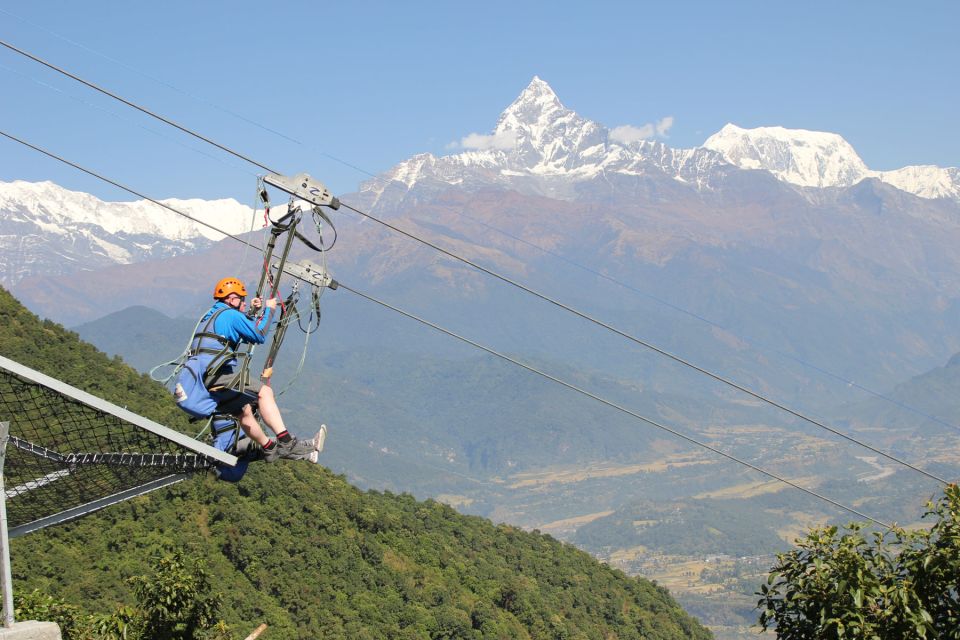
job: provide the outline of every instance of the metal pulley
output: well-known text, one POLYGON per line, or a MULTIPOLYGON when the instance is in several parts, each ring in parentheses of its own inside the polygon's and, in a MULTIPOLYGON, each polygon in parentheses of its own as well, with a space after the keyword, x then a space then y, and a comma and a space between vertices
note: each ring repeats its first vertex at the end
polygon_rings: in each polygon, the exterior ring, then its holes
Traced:
POLYGON ((291 177, 269 173, 263 176, 263 181, 289 194, 318 206, 328 206, 335 210, 339 209, 340 201, 332 195, 324 184, 312 178, 307 173, 301 173, 291 177))
POLYGON ((283 272, 317 287, 326 287, 336 291, 338 283, 330 277, 329 273, 321 266, 308 260, 304 259, 297 263, 286 264, 281 267, 281 262, 276 262, 272 266, 276 273, 275 278, 279 278, 279 269, 282 268, 283 272))

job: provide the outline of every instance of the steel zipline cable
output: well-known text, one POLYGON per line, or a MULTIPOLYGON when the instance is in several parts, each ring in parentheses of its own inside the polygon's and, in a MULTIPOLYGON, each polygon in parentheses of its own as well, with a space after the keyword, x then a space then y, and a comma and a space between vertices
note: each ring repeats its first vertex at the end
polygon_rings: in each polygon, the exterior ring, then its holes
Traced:
MULTIPOLYGON (((443 248, 436 244, 341 201, 341 206, 361 216, 505 283, 539 299, 661 355, 771 406, 868 450, 880 456, 945 485, 950 485, 949 481, 832 427, 783 404, 642 339, 630 334, 586 313, 475 262, 443 248)), ((15 52, 176 128, 181 131, 265 170, 271 173, 279 173, 269 167, 151 111, 145 107, 138 105, 35 56, 1 39, 1 45, 15 52)))
MULTIPOLYGON (((738 333, 734 330, 697 313, 684 308, 665 299, 644 291, 599 270, 576 261, 560 253, 485 222, 462 211, 457 211, 459 215, 476 224, 592 275, 693 319, 725 332, 761 351, 768 351, 826 376, 930 421, 956 431, 960 431, 959 426, 897 399, 889 396, 813 363, 769 345, 757 344, 755 340, 738 333)), ((379 181, 388 182, 386 178, 372 176, 379 181)))
POLYGON ((583 388, 556 377, 546 372, 451 331, 420 317, 340 283, 340 287, 358 296, 404 316, 526 370, 637 419, 686 441, 760 473, 837 507, 889 529, 890 525, 806 488, 789 480, 678 431, 595 394, 583 388))
POLYGON ((5 41, 0 40, 1 45, 50 69, 59 73, 103 94, 181 131, 258 167, 272 173, 279 173, 248 157, 230 149, 144 107, 126 99, 112 92, 67 71, 5 41))
MULTIPOLYGON (((608 275, 564 257, 540 246, 485 223, 474 221, 490 229, 534 248, 592 274, 710 325, 726 331, 730 330, 704 317, 637 289, 608 275)), ((0 11, 43 30, 64 41, 91 52, 200 102, 214 107, 237 118, 289 141, 302 145, 300 141, 235 112, 184 91, 173 85, 143 73, 124 63, 26 20, 0 8, 0 11)), ((960 431, 960 427, 903 402, 795 356, 766 347, 782 356, 820 373, 945 427, 960 431)), ((162 117, 143 107, 132 103, 106 90, 80 78, 8 43, 0 41, 3 45, 12 50, 107 95, 161 120, 192 136, 196 134, 186 128, 162 117)), ((391 180, 372 173, 356 165, 318 149, 320 154, 369 177, 377 181, 389 184, 391 180)), ((204 137, 197 135, 198 138, 262 168, 267 168, 204 137)))
MULTIPOLYGON (((463 216, 491 230, 535 249, 591 274, 690 317, 722 330, 732 333, 739 339, 752 343, 749 339, 703 316, 641 290, 588 266, 584 265, 553 251, 472 217, 461 212, 463 216)), ((200 103, 214 108, 290 142, 300 145, 304 143, 288 135, 222 106, 187 92, 174 85, 144 73, 135 68, 85 45, 74 41, 44 27, 30 22, 22 17, 0 8, 0 12, 5 13, 72 45, 90 52, 200 103)), ((762 349, 768 350, 817 372, 942 426, 959 431, 959 426, 920 409, 813 363, 770 346, 758 345, 762 349)), ((319 154, 384 184, 389 184, 394 180, 373 173, 357 165, 319 149, 312 149, 319 154)))
MULTIPOLYGON (((823 495, 806 488, 779 475, 732 455, 653 420, 602 397, 495 350, 451 331, 338 281, 339 287, 355 295, 407 317, 483 351, 614 409, 702 448, 764 475, 842 510, 874 523, 889 530, 891 525, 823 495)), ((4 131, 0 129, 0 135, 138 197, 143 198, 176 214, 205 226, 249 247, 259 248, 243 239, 225 232, 213 225, 203 222, 188 214, 147 196, 142 193, 4 131)))
POLYGON ((70 39, 48 28, 33 22, 0 6, 0 12, 48 34, 75 47, 98 56, 110 62, 196 101, 214 108, 263 130, 297 144, 303 143, 281 132, 254 121, 238 113, 203 98, 190 93, 158 78, 145 73, 126 63, 103 53, 81 43, 70 39))

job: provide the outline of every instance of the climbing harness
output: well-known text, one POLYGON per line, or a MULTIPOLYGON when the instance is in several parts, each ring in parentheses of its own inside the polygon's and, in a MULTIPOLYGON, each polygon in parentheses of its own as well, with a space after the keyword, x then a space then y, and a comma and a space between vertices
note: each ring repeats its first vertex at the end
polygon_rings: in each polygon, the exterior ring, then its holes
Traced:
POLYGON ((216 321, 230 307, 222 307, 210 315, 202 329, 195 332, 187 352, 187 357, 176 377, 175 396, 178 406, 193 417, 202 418, 217 410, 226 411, 228 406, 238 410, 255 399, 256 395, 249 392, 248 368, 249 353, 237 351, 227 339, 213 331, 216 321), (219 380, 226 366, 233 367, 228 371, 233 374, 226 380, 219 380))
MULTIPOLYGON (((257 188, 269 233, 263 256, 263 265, 254 297, 265 300, 278 298, 282 279, 285 275, 294 278, 289 294, 277 306, 278 317, 267 320, 276 324, 259 378, 265 386, 271 383, 276 359, 291 323, 295 322, 306 335, 303 352, 294 377, 283 391, 291 385, 302 370, 310 335, 319 328, 321 294, 327 288, 335 290, 338 286, 326 270, 326 252, 336 243, 336 229, 321 207, 340 208, 339 200, 331 195, 324 185, 302 173, 292 178, 271 173, 258 178, 257 188), (276 220, 272 216, 267 184, 290 195, 286 213, 276 220), (296 263, 288 261, 295 239, 321 255, 321 266, 306 259, 296 263), (299 231, 305 218, 303 206, 308 207, 320 241, 318 245, 299 231), (306 328, 302 323, 302 315, 298 308, 303 283, 310 285, 310 308, 306 328), (324 247, 323 225, 332 228, 334 240, 324 247)), ((209 418, 202 433, 217 423, 216 415, 239 412, 245 404, 256 404, 256 394, 251 391, 250 370, 255 344, 245 343, 235 346, 214 331, 215 320, 225 309, 220 309, 197 323, 188 347, 175 359, 152 368, 150 376, 166 384, 175 379, 175 395, 179 406, 194 418, 209 418), (174 369, 167 377, 157 378, 156 371, 170 365, 174 369), (227 364, 232 364, 232 375, 226 379, 220 373, 227 364)), ((265 304, 258 309, 249 309, 246 314, 255 324, 260 324, 268 310, 265 304)))

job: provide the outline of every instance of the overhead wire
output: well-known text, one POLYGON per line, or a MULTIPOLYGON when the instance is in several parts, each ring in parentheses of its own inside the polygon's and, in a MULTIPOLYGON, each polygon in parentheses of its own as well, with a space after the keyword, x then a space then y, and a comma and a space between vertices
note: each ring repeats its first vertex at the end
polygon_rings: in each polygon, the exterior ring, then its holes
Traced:
MULTIPOLYGON (((183 90, 177 86, 137 69, 97 50, 73 40, 1 8, 0 11, 74 46, 89 52, 203 104, 213 107, 238 119, 298 145, 304 145, 302 141, 206 99, 183 90)), ((741 340, 747 340, 729 329, 703 316, 636 288, 613 277, 489 224, 461 212, 463 216, 493 231, 534 248, 594 275, 688 316, 725 331, 733 333, 741 340)), ((956 430, 960 427, 931 414, 801 358, 770 347, 762 347, 831 378, 938 424, 956 430)), ((322 150, 315 150, 324 156, 384 184, 394 182, 322 150)), ((44 85, 58 91, 55 87, 44 85)), ((336 242, 336 237, 329 248, 336 242)))
POLYGON ((797 484, 785 478, 669 427, 595 394, 583 388, 568 382, 505 354, 442 327, 407 311, 352 288, 341 282, 339 287, 369 301, 384 307, 483 351, 603 404, 684 440, 751 469, 771 478, 831 504, 846 511, 867 519, 889 529, 889 525, 797 484))
POLYGON ((0 12, 7 15, 73 46, 84 50, 132 72, 199 102, 207 105, 263 130, 297 144, 303 144, 299 141, 281 132, 250 119, 234 111, 186 91, 161 79, 141 71, 122 61, 101 52, 93 48, 66 37, 46 27, 37 24, 0 6, 0 12))
MULTIPOLYGON (((804 421, 945 485, 951 484, 947 480, 925 470, 776 401, 655 345, 639 338, 560 301, 457 254, 342 201, 341 206, 361 216, 505 283, 539 299, 663 356, 719 382, 804 421)), ((156 118, 185 133, 212 145, 271 173, 280 173, 267 166, 151 111, 35 56, 1 39, 1 45, 144 113, 156 118)))
POLYGON ((198 148, 190 146, 157 130, 135 122, 119 113, 70 94, 57 87, 4 65, 0 65, 0 69, 30 81, 43 88, 82 104, 90 109, 102 112, 172 143, 183 148, 253 177, 258 175, 235 162, 228 162, 223 158, 198 148))
MULTIPOLYGON (((785 478, 660 423, 575 385, 460 335, 346 285, 342 282, 338 282, 338 287, 414 320, 483 351, 545 378, 650 425, 780 482, 847 512, 889 529, 891 525, 830 498, 813 491, 785 478)), ((212 225, 200 221, 186 213, 147 196, 133 189, 4 131, 0 129, 0 135, 139 197, 143 198, 188 219, 198 222, 238 242, 250 245, 246 240, 225 232, 212 225)))
MULTIPOLYGON (((303 145, 301 141, 215 103, 182 90, 178 87, 141 71, 95 49, 67 38, 58 33, 29 21, 0 7, 0 11, 74 46, 83 49, 201 103, 211 106, 239 119, 296 144, 303 145)), ((640 290, 609 275, 575 261, 461 212, 461 215, 498 233, 534 248, 574 266, 674 310, 722 330, 733 333, 741 340, 747 340, 729 329, 705 317, 663 299, 640 290)), ((856 389, 941 425, 959 431, 960 427, 904 402, 877 391, 796 356, 766 346, 767 349, 856 389)), ((316 151, 322 155, 384 184, 389 184, 394 181, 373 173, 338 157, 321 150, 316 151)))
POLYGON ((201 140, 230 154, 271 173, 279 173, 272 169, 246 156, 226 147, 171 120, 99 86, 13 45, 13 44, 0 39, 0 46, 5 47, 46 67, 78 82, 88 87, 175 128, 182 132, 201 140))
MULTIPOLYGON (((0 8, 0 11, 48 33, 74 46, 81 48, 201 103, 212 107, 277 136, 302 146, 303 142, 215 103, 185 91, 176 86, 141 71, 92 48, 70 39, 0 8)), ((565 257, 557 253, 483 222, 461 212, 461 215, 505 236, 534 248, 594 275, 698 320, 725 331, 733 333, 730 329, 675 304, 642 291, 615 278, 565 257)), ((805 360, 772 348, 765 347, 775 353, 882 400, 941 425, 959 431, 960 427, 912 406, 805 360)), ((320 150, 322 155, 382 183, 388 184, 394 181, 382 177, 336 156, 320 150)), ((327 251, 336 243, 336 229, 335 236, 327 251)), ((170 123, 184 131, 185 129, 176 124, 170 123)), ((60 90, 49 85, 43 85, 55 90, 60 90)), ((209 154, 203 154, 213 158, 217 159, 209 154)), ((43 64, 48 63, 35 59, 43 64)), ((92 85, 87 85, 100 90, 92 85)))
POLYGON ((708 325, 726 332, 758 349, 769 351, 820 373, 835 380, 931 421, 954 430, 960 431, 960 427, 922 410, 870 388, 806 360, 767 345, 759 345, 730 328, 660 297, 641 290, 623 281, 592 267, 585 265, 557 252, 530 241, 460 211, 459 215, 487 229, 530 247, 588 273, 657 303, 708 325))
MULTIPOLYGON (((89 46, 66 37, 50 29, 32 22, 7 10, 0 7, 0 13, 4 13, 32 27, 43 31, 64 42, 100 57, 108 61, 200 103, 206 105, 230 115, 240 120, 297 145, 306 146, 303 142, 283 132, 270 127, 219 104, 184 90, 168 82, 140 70, 100 51, 89 46)), ((334 155, 310 145, 311 150, 349 168, 373 178, 380 179, 377 175, 334 155)))

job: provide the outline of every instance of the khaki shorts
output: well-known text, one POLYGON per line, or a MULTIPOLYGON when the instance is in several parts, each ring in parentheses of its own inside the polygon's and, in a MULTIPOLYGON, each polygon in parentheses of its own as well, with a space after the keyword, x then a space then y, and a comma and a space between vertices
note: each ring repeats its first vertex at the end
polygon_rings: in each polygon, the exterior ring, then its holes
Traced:
POLYGON ((235 390, 252 393, 254 396, 258 395, 261 387, 260 382, 250 383, 249 376, 243 385, 237 384, 241 372, 235 371, 220 373, 212 380, 208 388, 211 393, 226 390, 235 390))
POLYGON ((217 375, 212 381, 208 390, 213 398, 217 403, 219 412, 238 416, 246 405, 252 405, 252 409, 256 412, 258 396, 261 386, 258 382, 254 385, 247 383, 238 391, 236 384, 239 372, 225 372, 217 375))

